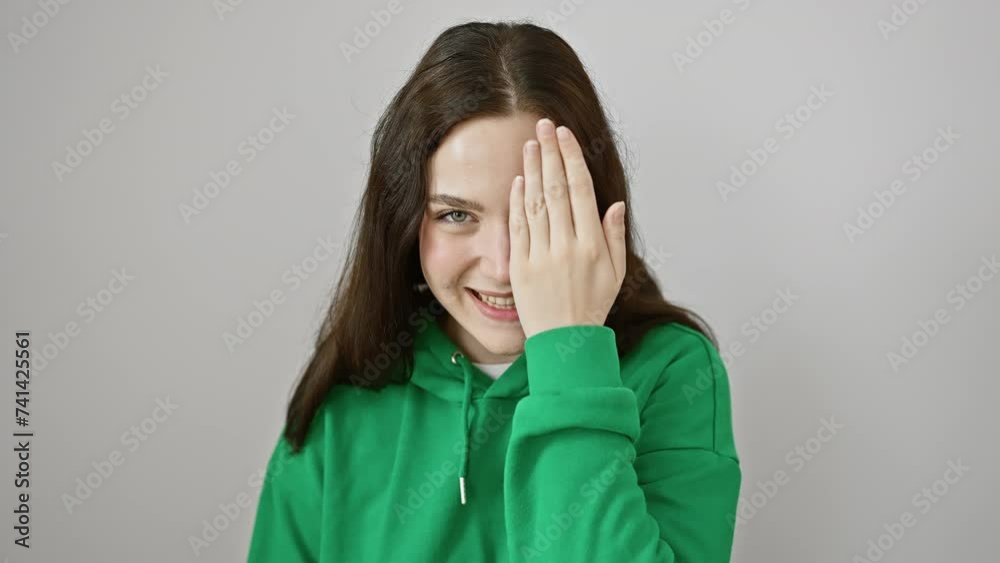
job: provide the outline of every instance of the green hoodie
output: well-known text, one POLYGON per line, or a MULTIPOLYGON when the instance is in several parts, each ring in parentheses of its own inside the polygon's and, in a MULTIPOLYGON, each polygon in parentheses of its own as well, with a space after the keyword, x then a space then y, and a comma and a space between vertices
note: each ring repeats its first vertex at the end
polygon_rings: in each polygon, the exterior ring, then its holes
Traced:
POLYGON ((729 561, 742 474, 733 439, 728 378, 718 354, 704 335, 676 323, 659 325, 650 330, 636 348, 620 360, 613 330, 605 326, 579 325, 550 329, 526 339, 523 354, 495 381, 470 362, 436 322, 423 319, 414 326, 414 365, 411 381, 377 390, 335 385, 315 418, 302 453, 294 455, 282 436, 271 454, 259 499, 248 563, 361 562, 676 562, 709 563, 729 561))

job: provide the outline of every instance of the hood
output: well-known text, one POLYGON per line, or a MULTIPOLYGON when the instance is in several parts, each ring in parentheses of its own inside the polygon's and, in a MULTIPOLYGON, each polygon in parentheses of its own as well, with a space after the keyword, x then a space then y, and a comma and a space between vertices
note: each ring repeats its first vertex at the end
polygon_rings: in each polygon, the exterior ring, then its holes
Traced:
POLYGON ((460 416, 456 422, 460 429, 463 441, 463 452, 459 470, 459 484, 461 504, 466 504, 465 486, 467 480, 470 454, 471 412, 475 408, 472 403, 473 398, 490 397, 518 400, 528 395, 528 386, 526 357, 524 352, 495 380, 474 365, 443 329, 439 319, 429 321, 425 329, 417 334, 414 340, 413 356, 414 362, 410 383, 419 387, 447 402, 461 405, 460 416))

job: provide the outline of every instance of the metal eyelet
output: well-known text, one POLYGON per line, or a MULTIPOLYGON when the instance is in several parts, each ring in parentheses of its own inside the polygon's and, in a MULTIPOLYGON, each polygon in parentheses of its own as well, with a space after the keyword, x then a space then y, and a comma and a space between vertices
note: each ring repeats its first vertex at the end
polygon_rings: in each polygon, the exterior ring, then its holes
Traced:
POLYGON ((456 351, 452 354, 451 358, 451 362, 456 365, 457 365, 457 356, 458 356, 462 355, 460 351, 456 351))

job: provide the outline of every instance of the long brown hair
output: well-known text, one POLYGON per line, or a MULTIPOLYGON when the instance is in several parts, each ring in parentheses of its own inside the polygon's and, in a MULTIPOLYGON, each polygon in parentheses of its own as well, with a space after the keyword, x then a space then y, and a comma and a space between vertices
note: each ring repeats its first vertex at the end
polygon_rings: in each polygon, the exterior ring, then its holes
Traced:
POLYGON ((370 168, 342 270, 327 314, 318 332, 314 353, 295 389, 287 409, 285 436, 296 452, 302 447, 315 415, 334 384, 379 389, 390 384, 405 383, 410 369, 388 369, 390 357, 394 366, 412 367, 412 346, 399 346, 417 313, 442 309, 431 293, 413 290, 424 281, 419 261, 418 234, 427 203, 427 161, 453 126, 478 116, 509 116, 519 111, 544 116, 570 128, 581 142, 594 184, 601 218, 614 201, 626 201, 626 277, 605 324, 615 331, 620 357, 634 347, 651 327, 676 321, 705 335, 717 347, 716 340, 706 322, 691 311, 666 301, 643 259, 635 252, 637 233, 631 226, 628 179, 620 158, 619 147, 590 78, 574 50, 554 31, 528 23, 495 23, 473 22, 449 27, 436 38, 379 119, 371 143, 370 168))

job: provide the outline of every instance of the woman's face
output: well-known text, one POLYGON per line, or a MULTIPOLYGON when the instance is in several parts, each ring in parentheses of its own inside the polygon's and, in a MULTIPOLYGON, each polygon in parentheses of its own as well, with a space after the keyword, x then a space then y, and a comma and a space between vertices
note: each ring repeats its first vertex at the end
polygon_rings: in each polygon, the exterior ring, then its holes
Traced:
POLYGON ((482 117, 468 120, 455 126, 429 160, 428 205, 424 212, 419 239, 421 266, 430 290, 449 313, 444 325, 445 330, 472 361, 490 363, 513 361, 522 353, 525 335, 512 309, 491 316, 489 305, 482 303, 470 290, 513 298, 509 270, 510 243, 508 225, 510 188, 516 175, 523 175, 523 144, 536 137, 535 124, 541 116, 518 113, 508 117, 482 117))

